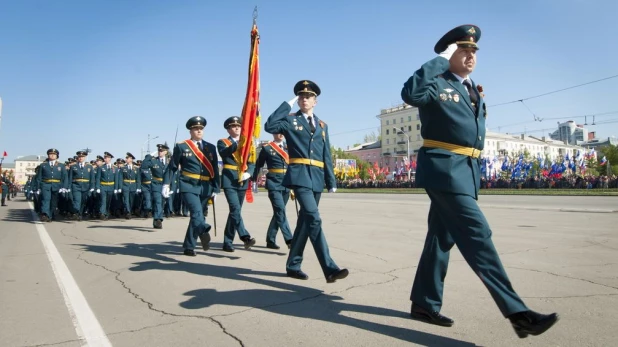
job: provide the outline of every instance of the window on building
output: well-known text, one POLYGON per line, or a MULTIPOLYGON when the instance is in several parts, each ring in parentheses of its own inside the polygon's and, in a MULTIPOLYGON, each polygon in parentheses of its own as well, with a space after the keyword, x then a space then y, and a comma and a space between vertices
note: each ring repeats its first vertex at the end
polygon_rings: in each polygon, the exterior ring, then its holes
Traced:
POLYGON ((419 120, 420 118, 419 114, 416 115, 416 120, 419 120))
POLYGON ((417 131, 420 130, 420 124, 418 124, 417 123, 416 128, 417 131))
POLYGON ((408 121, 412 121, 412 116, 408 116, 408 121))
POLYGON ((23 163, 21 161, 19 164, 20 167, 23 167, 23 163))
POLYGON ((403 123, 404 122, 404 118, 402 116, 400 119, 400 123, 403 123))
POLYGON ((386 130, 386 135, 389 135, 389 129, 386 130))
POLYGON ((420 141, 421 139, 421 138, 420 134, 417 134, 417 141, 420 141))
POLYGON ((408 131, 411 131, 412 128, 410 124, 408 127, 408 131))
POLYGON ((396 124, 396 119, 393 119, 393 124, 396 124))
POLYGON ((390 144, 390 139, 386 139, 386 144, 390 144))
POLYGON ((386 125, 389 125, 389 120, 386 120, 386 125))

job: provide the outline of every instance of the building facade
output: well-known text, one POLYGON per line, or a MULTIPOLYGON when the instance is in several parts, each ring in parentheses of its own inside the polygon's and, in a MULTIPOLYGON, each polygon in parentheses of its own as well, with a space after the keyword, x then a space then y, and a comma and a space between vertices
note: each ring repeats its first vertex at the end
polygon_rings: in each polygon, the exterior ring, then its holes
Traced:
POLYGON ((372 165, 375 163, 381 164, 382 154, 381 141, 377 141, 373 142, 367 143, 345 150, 344 152, 357 156, 358 158, 367 162, 372 165))
POLYGON ((577 124, 573 121, 568 121, 563 123, 558 123, 558 129, 550 134, 551 139, 560 141, 567 144, 572 145, 577 145, 583 142, 588 140, 588 131, 582 124, 577 124))
POLYGON ((380 121, 381 135, 381 157, 380 167, 388 166, 391 171, 395 171, 398 165, 407 157, 410 161, 415 160, 416 154, 422 145, 421 126, 418 108, 406 104, 402 104, 394 107, 383 109, 377 117, 380 121))
POLYGON ((25 184, 29 176, 34 176, 34 169, 48 157, 46 156, 29 155, 27 156, 17 157, 14 162, 15 164, 15 182, 19 184, 25 184))

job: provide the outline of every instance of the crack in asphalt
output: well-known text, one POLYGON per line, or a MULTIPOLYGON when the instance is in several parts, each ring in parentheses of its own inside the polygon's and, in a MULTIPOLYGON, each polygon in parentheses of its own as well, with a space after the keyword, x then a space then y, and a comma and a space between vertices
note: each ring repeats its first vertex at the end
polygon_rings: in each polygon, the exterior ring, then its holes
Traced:
POLYGON ((154 307, 154 304, 144 299, 138 294, 133 291, 124 281, 119 278, 121 274, 120 272, 110 269, 102 265, 93 263, 81 257, 85 252, 81 252, 76 258, 92 266, 95 266, 104 269, 104 270, 115 274, 115 280, 120 283, 123 288, 131 295, 136 299, 147 305, 148 309, 161 314, 170 316, 175 317, 194 318, 207 320, 217 325, 221 329, 223 333, 234 339, 236 341, 243 347, 245 346, 244 342, 239 338, 230 332, 225 328, 221 322, 215 319, 210 316, 196 315, 191 315, 179 314, 168 312, 154 307))
POLYGON ((532 269, 516 267, 510 266, 505 267, 509 268, 522 270, 541 273, 552 275, 558 277, 566 278, 586 282, 604 287, 613 289, 618 290, 618 287, 613 286, 600 283, 585 279, 563 275, 558 274, 546 271, 532 269))
POLYGON ((351 251, 343 248, 333 247, 334 246, 329 246, 329 248, 343 251, 355 254, 362 255, 373 258, 377 259, 384 262, 388 262, 387 260, 380 257, 364 253, 351 251))
POLYGON ((39 347, 52 346, 69 343, 74 342, 80 342, 81 345, 82 340, 78 339, 70 339, 72 340, 67 340, 58 342, 50 343, 39 344, 29 345, 22 345, 19 347, 39 347))

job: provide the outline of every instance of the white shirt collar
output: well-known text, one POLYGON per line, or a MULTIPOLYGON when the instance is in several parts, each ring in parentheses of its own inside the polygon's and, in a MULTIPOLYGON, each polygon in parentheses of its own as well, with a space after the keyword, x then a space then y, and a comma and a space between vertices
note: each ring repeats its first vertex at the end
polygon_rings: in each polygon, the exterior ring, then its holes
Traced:
MULTIPOLYGON (((308 118, 309 116, 307 114, 303 113, 302 114, 305 118, 307 122, 309 122, 308 118)), ((312 118, 312 124, 313 122, 315 126, 315 115, 313 115, 312 118)))
POLYGON ((472 84, 470 79, 469 77, 465 78, 462 77, 454 73, 452 73, 459 81, 459 82, 463 84, 464 81, 467 80, 472 84))

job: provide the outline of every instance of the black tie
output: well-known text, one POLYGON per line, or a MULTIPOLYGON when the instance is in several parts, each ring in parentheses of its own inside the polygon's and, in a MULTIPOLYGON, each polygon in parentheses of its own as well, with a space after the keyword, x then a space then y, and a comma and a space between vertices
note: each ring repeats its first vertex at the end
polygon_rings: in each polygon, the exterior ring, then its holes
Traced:
POLYGON ((198 141, 197 143, 198 147, 200 150, 201 152, 202 148, 202 144, 201 141, 198 141))
POLYGON ((307 116, 309 117, 307 118, 309 123, 311 132, 312 134, 314 133, 316 129, 313 123, 313 120, 311 116, 307 116))
POLYGON ((476 108, 478 102, 478 98, 476 93, 472 88, 470 81, 466 79, 462 82, 464 86, 465 85, 468 92, 473 106, 476 108))

